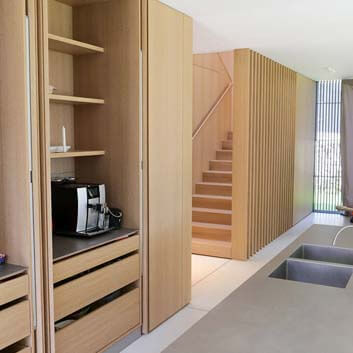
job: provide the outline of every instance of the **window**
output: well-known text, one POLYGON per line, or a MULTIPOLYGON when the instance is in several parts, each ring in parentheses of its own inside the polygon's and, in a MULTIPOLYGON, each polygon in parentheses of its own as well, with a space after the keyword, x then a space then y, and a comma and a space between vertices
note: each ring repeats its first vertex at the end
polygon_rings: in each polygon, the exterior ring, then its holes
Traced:
POLYGON ((314 191, 314 211, 321 212, 336 212, 336 205, 341 204, 342 195, 341 191, 342 185, 341 175, 340 134, 341 112, 341 80, 333 81, 319 81, 317 87, 317 101, 315 151, 314 191))

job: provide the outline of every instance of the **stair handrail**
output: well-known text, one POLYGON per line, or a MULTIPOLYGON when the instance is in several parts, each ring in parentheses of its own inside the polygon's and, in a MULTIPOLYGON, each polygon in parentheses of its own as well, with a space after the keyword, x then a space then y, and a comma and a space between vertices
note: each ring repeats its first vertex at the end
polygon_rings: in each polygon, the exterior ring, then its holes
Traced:
POLYGON ((194 139, 199 133, 203 127, 216 110, 220 103, 221 103, 228 92, 233 86, 233 82, 229 83, 223 92, 210 110, 207 114, 198 125, 196 129, 194 131, 192 135, 192 139, 194 140, 194 139))

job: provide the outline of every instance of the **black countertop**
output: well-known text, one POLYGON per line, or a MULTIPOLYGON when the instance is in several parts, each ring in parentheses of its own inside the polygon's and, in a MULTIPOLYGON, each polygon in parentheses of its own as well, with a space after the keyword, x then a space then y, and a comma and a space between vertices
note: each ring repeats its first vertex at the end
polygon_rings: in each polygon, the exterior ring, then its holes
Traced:
POLYGON ((121 239, 137 234, 138 230, 122 228, 104 234, 91 237, 77 237, 71 236, 53 235, 53 261, 54 263, 69 257, 98 247, 115 241, 121 239))
POLYGON ((22 266, 14 265, 6 263, 7 264, 1 264, 0 267, 0 281, 10 279, 10 278, 26 272, 27 270, 27 268, 22 266))

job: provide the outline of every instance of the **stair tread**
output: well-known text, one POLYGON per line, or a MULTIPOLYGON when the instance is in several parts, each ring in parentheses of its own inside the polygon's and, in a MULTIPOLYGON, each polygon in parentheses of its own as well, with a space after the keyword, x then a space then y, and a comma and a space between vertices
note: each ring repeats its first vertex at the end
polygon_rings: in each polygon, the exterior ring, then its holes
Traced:
POLYGON ((201 222, 192 222, 192 226, 202 227, 207 228, 214 229, 231 230, 233 226, 229 225, 217 224, 201 222))
POLYGON ((218 186, 230 186, 231 188, 232 184, 233 183, 224 183, 208 182, 199 182, 195 184, 198 185, 203 185, 218 186))
POLYGON ((233 151, 234 150, 224 149, 217 149, 216 152, 223 152, 232 153, 233 151))
POLYGON ((231 215, 232 213, 232 211, 230 210, 224 210, 220 209, 208 208, 194 207, 193 206, 192 211, 196 211, 212 213, 224 214, 231 215))
POLYGON ((217 160, 210 160, 210 162, 225 163, 230 163, 231 165, 232 161, 233 160, 221 160, 217 159, 219 160, 215 159, 217 160))
POLYGON ((204 198, 221 199, 224 200, 232 200, 232 197, 230 196, 215 195, 199 194, 194 194, 192 195, 193 197, 204 198))
POLYGON ((204 173, 220 174, 222 174, 231 175, 232 173, 232 171, 226 171, 210 170, 206 170, 208 171, 204 171, 204 173))

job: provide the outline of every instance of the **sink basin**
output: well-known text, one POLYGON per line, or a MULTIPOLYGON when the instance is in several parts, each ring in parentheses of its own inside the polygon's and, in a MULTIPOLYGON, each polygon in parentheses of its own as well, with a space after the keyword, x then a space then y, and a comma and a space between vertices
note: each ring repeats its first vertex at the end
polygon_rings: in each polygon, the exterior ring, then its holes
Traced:
POLYGON ((347 285, 353 273, 353 267, 321 262, 308 261, 289 258, 281 264, 269 277, 280 279, 315 284, 341 288, 346 288, 347 285))
POLYGON ((291 256, 291 258, 303 259, 333 263, 351 265, 353 266, 353 249, 339 248, 331 246, 321 246, 308 244, 304 244, 297 249, 291 256))

